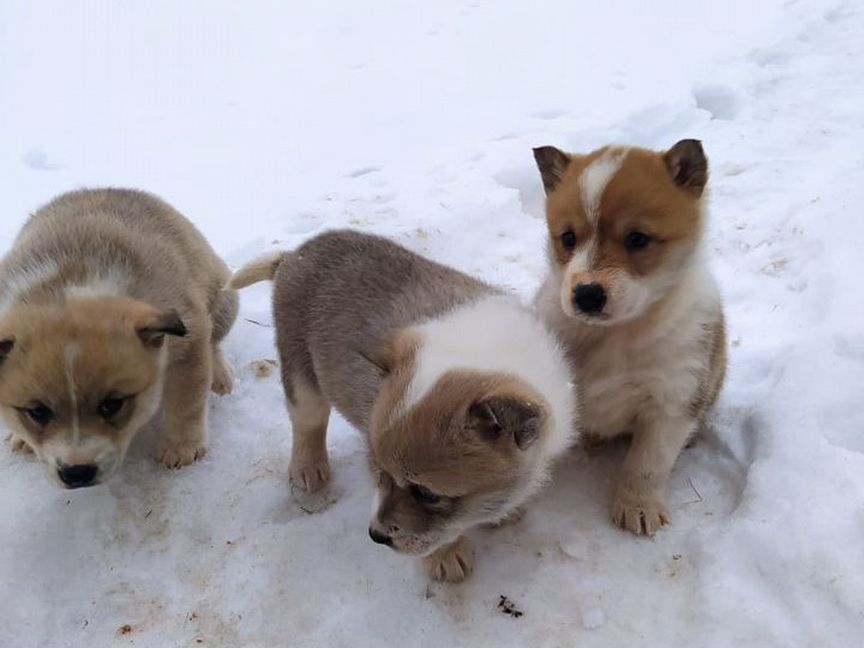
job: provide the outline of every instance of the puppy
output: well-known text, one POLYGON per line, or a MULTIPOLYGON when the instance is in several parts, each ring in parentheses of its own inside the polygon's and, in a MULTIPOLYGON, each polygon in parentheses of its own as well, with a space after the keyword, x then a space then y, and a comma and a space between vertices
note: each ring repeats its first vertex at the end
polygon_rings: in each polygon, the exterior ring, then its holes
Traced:
POLYGON ((133 437, 164 402, 165 430, 158 456, 165 465, 178 468, 204 455, 207 437, 207 391, 223 394, 231 391, 231 375, 218 347, 237 314, 237 292, 222 290, 231 273, 190 222, 158 198, 135 190, 104 189, 67 192, 36 212, 24 226, 7 257, 0 264, 0 412, 12 431, 12 449, 31 449, 45 465, 51 478, 68 489, 89 486, 105 481, 117 470, 133 437))
POLYGON ((565 343, 577 367, 583 429, 587 439, 603 439, 627 431, 634 437, 617 483, 612 512, 615 523, 637 534, 652 534, 671 519, 664 492, 675 460, 714 402, 724 379, 726 360, 724 318, 718 290, 706 265, 703 249, 704 212, 702 199, 708 177, 707 163, 700 141, 683 139, 665 153, 633 148, 607 147, 585 155, 568 154, 549 146, 533 150, 547 196, 550 271, 536 298, 536 305, 565 343))
POLYGON ((462 580, 473 569, 473 553, 463 534, 473 526, 501 521, 515 512, 546 480, 551 461, 569 447, 574 429, 575 401, 564 351, 538 317, 498 290, 451 269, 426 260, 385 239, 349 231, 331 231, 309 241, 295 251, 262 258, 239 270, 229 286, 236 289, 271 278, 274 282, 273 304, 282 375, 293 432, 290 478, 295 487, 314 492, 328 482, 330 471, 325 439, 331 406, 368 437, 370 467, 378 490, 369 531, 373 541, 421 558, 432 578, 453 582, 462 580))

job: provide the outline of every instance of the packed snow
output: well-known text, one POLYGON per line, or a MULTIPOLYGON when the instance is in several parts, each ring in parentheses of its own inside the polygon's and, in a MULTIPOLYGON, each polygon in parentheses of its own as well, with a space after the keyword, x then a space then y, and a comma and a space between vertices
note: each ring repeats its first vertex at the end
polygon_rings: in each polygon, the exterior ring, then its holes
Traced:
POLYGON ((725 298, 732 365, 713 423, 678 460, 668 494, 674 522, 650 540, 628 535, 610 524, 610 489, 625 448, 617 444, 595 456, 576 450, 558 466, 554 481, 517 526, 475 532, 476 573, 461 586, 430 583, 416 561, 371 543, 366 528, 372 493, 361 436, 337 417, 330 424, 333 487, 313 511, 293 497, 287 479, 291 431, 277 374, 267 285, 244 291, 240 317, 225 346, 237 374, 234 394, 211 401, 211 448, 203 462, 172 472, 154 462, 154 430, 138 437, 120 475, 107 485, 72 492, 55 488, 32 457, 0 452, 0 646, 638 646, 851 646, 864 644, 864 290, 864 181, 864 6, 854 0, 530 2, 484 0, 309 2, 78 2, 7 0, 0 4, 0 253, 7 251, 27 214, 62 191, 81 186, 133 186, 157 193, 189 216, 234 268, 266 250, 291 247, 327 228, 347 226, 390 236, 412 249, 530 297, 545 273, 543 194, 530 149, 545 143, 580 152, 611 142, 666 148, 685 136, 702 139, 712 167, 708 249, 725 298))

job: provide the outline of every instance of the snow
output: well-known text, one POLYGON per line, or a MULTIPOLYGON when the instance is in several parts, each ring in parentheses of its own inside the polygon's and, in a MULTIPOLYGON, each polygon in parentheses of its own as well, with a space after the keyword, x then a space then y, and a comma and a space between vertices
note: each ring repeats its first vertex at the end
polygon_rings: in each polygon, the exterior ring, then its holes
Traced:
POLYGON ((308 514, 286 485, 291 432, 277 375, 259 361, 274 357, 267 286, 246 290, 240 319, 225 346, 237 376, 236 392, 211 404, 211 451, 201 463, 172 473, 153 461, 153 432, 137 439, 121 474, 108 485, 72 492, 57 490, 31 458, 0 452, 0 646, 187 645, 617 646, 622 645, 859 645, 864 627, 864 411, 864 293, 861 289, 864 187, 864 10, 855 0, 594 3, 443 0, 433 3, 362 0, 346 3, 125 2, 0 2, 0 252, 6 252, 27 213, 62 191, 82 185, 132 185, 158 193, 190 217, 234 267, 267 249, 288 248, 329 227, 348 226, 389 235, 413 249, 531 297, 545 272, 542 190, 530 148, 547 144, 578 151, 613 142, 662 148, 688 136, 702 139, 712 167, 710 253, 726 302, 731 344, 730 374, 714 422, 675 466, 669 497, 674 523, 651 540, 629 536, 609 524, 610 486, 625 448, 615 446, 594 457, 577 450, 558 467, 554 481, 517 526, 476 533, 477 573, 459 587, 429 583, 416 563, 369 542, 366 532, 371 495, 361 438, 337 417, 330 424, 333 488, 308 514), (523 614, 517 618, 498 609, 502 594, 523 614))

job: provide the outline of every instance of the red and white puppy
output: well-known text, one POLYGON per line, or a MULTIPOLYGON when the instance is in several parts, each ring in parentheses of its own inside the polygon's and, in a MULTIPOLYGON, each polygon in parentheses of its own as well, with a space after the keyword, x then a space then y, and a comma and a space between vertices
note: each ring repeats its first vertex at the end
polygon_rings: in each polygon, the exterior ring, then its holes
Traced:
POLYGON ((703 253, 703 196, 708 176, 707 161, 699 140, 682 140, 665 153, 627 147, 606 147, 584 155, 568 154, 549 146, 533 150, 547 196, 550 272, 535 301, 538 307, 563 339, 577 367, 585 439, 601 439, 629 432, 634 437, 619 478, 612 508, 615 523, 635 533, 651 534, 671 519, 664 492, 675 460, 714 402, 724 379, 726 360, 724 317, 718 289, 708 270, 703 253))

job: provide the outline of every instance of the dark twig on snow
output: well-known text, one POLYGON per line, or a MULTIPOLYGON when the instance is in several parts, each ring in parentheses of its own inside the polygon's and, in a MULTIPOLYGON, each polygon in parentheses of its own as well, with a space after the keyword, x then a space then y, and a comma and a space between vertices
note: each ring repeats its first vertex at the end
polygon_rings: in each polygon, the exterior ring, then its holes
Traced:
POLYGON ((704 498, 695 486, 692 480, 692 478, 688 478, 688 483, 691 488, 694 492, 697 498, 698 499, 685 503, 687 504, 700 503, 704 501, 704 498))
POLYGON ((246 321, 252 324, 262 327, 268 328, 272 328, 272 325, 260 322, 259 321, 248 318, 244 318, 245 320, 246 321))

